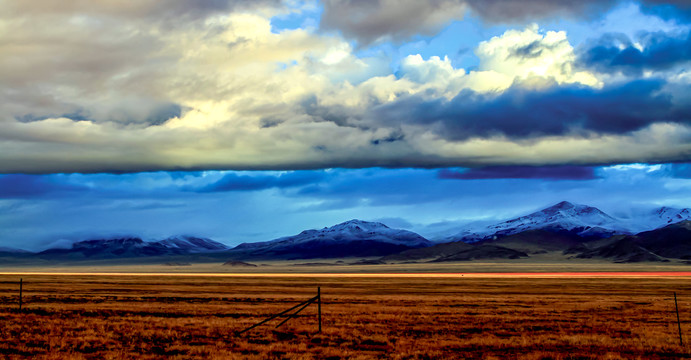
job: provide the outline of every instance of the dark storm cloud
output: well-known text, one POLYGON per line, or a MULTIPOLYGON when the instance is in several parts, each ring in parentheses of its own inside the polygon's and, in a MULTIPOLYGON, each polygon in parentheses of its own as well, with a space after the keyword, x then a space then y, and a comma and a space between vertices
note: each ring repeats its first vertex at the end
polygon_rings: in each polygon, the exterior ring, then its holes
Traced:
POLYGON ((457 171, 449 169, 443 169, 439 171, 438 176, 441 179, 478 180, 481 179, 532 179, 555 180, 591 180, 599 178, 595 174, 595 168, 591 167, 575 166, 534 167, 524 166, 510 166, 500 167, 494 167, 474 168, 461 171, 457 171))
POLYGON ((597 16, 618 2, 615 0, 592 0, 570 1, 536 0, 524 0, 520 1, 508 0, 467 0, 468 5, 472 8, 473 11, 484 19, 494 22, 515 22, 532 21, 553 16, 568 17, 588 17, 597 16))
POLYGON ((203 18, 216 13, 247 10, 264 7, 276 7, 282 4, 283 0, 256 0, 252 1, 238 0, 170 0, 164 1, 154 0, 126 1, 116 0, 84 1, 77 0, 45 0, 40 2, 28 1, 13 1, 3 5, 9 15, 36 15, 59 14, 73 14, 96 15, 106 14, 111 17, 120 17, 132 19, 142 19, 150 21, 164 20, 169 21, 171 26, 176 24, 181 25, 185 21, 203 18))
POLYGON ((29 175, 21 174, 10 174, 8 175, 0 175, 0 198, 28 198, 45 196, 51 193, 84 190, 88 188, 63 182, 51 176, 29 175))
POLYGON ((405 39, 417 34, 431 34, 439 30, 442 26, 455 18, 461 18, 465 8, 464 2, 460 0, 434 0, 428 1, 406 0, 401 1, 381 0, 372 1, 368 0, 325 0, 324 5, 324 10, 321 20, 321 28, 329 30, 340 30, 345 36, 357 38, 362 44, 368 44, 385 37, 398 41, 405 39))
POLYGON ((199 192, 215 192, 238 191, 252 191, 263 190, 273 188, 291 188, 315 184, 323 181, 330 176, 324 171, 294 171, 276 175, 240 175, 236 173, 229 173, 215 183, 208 185, 196 190, 199 192))
MULTIPOLYGON (((367 127, 355 124, 361 122, 361 115, 352 111, 352 109, 342 105, 335 105, 325 106, 320 104, 316 95, 309 96, 300 102, 300 107, 304 113, 312 117, 313 121, 318 122, 330 122, 342 127, 353 127, 367 129, 367 127)), ((370 103, 375 102, 373 99, 370 103)))
POLYGON ((388 38, 398 42, 419 35, 431 35, 453 20, 460 20, 468 10, 486 20, 493 22, 531 22, 552 16, 587 17, 599 15, 617 2, 612 0, 553 1, 543 0, 436 0, 428 1, 406 0, 325 0, 324 11, 321 21, 321 28, 329 30, 340 30, 345 36, 358 39, 364 46, 380 39, 388 38))
POLYGON ((469 138, 502 135, 515 139, 522 139, 548 135, 564 135, 574 132, 589 131, 608 134, 622 134, 641 129, 656 122, 688 123, 691 119, 691 108, 688 104, 674 105, 670 94, 660 92, 664 82, 657 80, 640 80, 624 84, 597 89, 579 86, 554 87, 544 91, 523 89, 517 85, 498 96, 478 94, 470 91, 464 91, 450 101, 442 99, 427 100, 420 96, 411 96, 376 109, 372 118, 390 124, 403 122, 434 127, 439 135, 451 140, 461 140, 469 138))
POLYGON ((629 75, 639 75, 646 70, 656 71, 669 69, 677 65, 689 62, 691 58, 691 33, 687 33, 682 36, 660 32, 644 33, 639 35, 639 40, 644 50, 639 50, 627 36, 622 34, 606 34, 579 55, 579 59, 582 64, 603 73, 615 73, 619 72, 629 75))

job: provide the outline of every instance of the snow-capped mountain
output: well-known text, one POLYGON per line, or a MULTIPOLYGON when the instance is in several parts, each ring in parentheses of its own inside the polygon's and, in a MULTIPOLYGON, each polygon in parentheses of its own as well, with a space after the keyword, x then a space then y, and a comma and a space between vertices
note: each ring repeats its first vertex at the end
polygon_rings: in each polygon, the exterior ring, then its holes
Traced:
POLYGON ((49 259, 54 258, 65 257, 73 259, 86 258, 92 259, 111 258, 124 258, 148 256, 179 255, 188 254, 213 252, 227 250, 227 246, 209 239, 181 236, 183 237, 172 237, 164 240, 149 242, 136 237, 130 237, 111 239, 97 239, 74 242, 70 248, 54 248, 45 250, 37 254, 38 256, 49 259))
POLYGON ((657 225, 654 227, 650 229, 652 229, 661 227, 687 220, 691 220, 691 210, 687 208, 680 209, 676 208, 664 207, 658 208, 660 209, 655 209, 650 217, 651 225, 657 225), (659 220, 658 224, 653 223, 657 220, 659 220))
POLYGON ((462 240, 468 242, 472 242, 512 235, 531 230, 544 230, 552 232, 569 232, 585 238, 602 238, 617 234, 626 234, 631 233, 623 222, 609 215, 594 207, 575 204, 564 201, 545 209, 523 216, 496 224, 482 227, 469 228, 451 237, 448 241, 462 240))
POLYGON ((623 221, 632 233, 636 233, 653 230, 684 221, 691 220, 691 209, 685 208, 673 208, 664 206, 650 210, 639 210, 634 212, 623 218, 623 221))
POLYGON ((306 230, 297 235, 279 238, 271 241, 254 243, 243 243, 230 251, 236 254, 241 254, 246 257, 269 257, 280 256, 292 258, 302 258, 364 256, 379 256, 399 252, 407 249, 431 246, 431 242, 417 234, 406 230, 392 229, 381 223, 356 220, 351 220, 346 222, 319 230, 306 230))

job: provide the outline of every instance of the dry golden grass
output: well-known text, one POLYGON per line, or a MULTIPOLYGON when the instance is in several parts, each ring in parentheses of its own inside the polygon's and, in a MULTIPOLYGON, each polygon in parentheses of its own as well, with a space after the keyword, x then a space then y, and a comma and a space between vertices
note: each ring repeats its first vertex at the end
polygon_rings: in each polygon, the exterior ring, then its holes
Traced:
POLYGON ((313 278, 267 277, 77 276, 33 275, 24 277, 24 313, 17 312, 18 276, 0 276, 0 353, 6 358, 69 359, 173 358, 322 359, 363 359, 382 358, 405 359, 672 359, 690 357, 690 346, 679 346, 672 291, 678 293, 684 336, 688 336, 691 307, 691 282, 689 278, 370 278, 328 277, 313 278), (309 306, 299 317, 276 329, 277 320, 239 336, 235 332, 315 295, 317 285, 322 287, 323 333, 317 334, 316 306, 309 306))

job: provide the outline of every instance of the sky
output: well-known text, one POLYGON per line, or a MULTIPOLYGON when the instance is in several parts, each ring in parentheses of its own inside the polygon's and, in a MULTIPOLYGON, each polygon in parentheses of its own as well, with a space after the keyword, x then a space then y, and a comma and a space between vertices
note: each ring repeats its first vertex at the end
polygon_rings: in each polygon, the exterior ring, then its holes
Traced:
POLYGON ((123 1, 48 0, 42 1, 0 0, 0 245, 35 250, 91 238, 134 235, 151 240, 181 234, 209 237, 232 246, 243 242, 264 241, 353 219, 374 220, 432 237, 453 232, 474 221, 499 221, 565 200, 596 206, 618 217, 658 206, 689 207, 691 200, 691 4, 682 0, 597 1, 497 0, 336 0, 314 1, 275 0, 123 1))

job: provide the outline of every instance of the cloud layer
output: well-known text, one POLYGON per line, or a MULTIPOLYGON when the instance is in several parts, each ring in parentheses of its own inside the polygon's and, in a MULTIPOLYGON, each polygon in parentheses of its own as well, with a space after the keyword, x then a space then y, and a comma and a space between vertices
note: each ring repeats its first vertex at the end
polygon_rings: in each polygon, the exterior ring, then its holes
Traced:
MULTIPOLYGON (((691 153, 688 54, 689 33, 681 24, 679 32, 643 32, 634 40, 612 33, 583 44, 572 44, 565 31, 543 29, 529 21, 561 16, 589 22, 617 2, 521 2, 520 10, 513 1, 336 1, 295 3, 283 1, 104 1, 96 3, 72 0, 36 3, 16 1, 0 2, 0 82, 0 173, 105 172, 131 172, 156 170, 357 168, 362 167, 518 166, 687 161, 691 153), (395 54, 387 49, 420 36, 434 36, 447 25, 470 15, 492 24, 507 24, 496 35, 472 45, 476 66, 460 68, 453 46, 438 55, 424 56, 414 52, 395 54), (276 17, 311 13, 323 7, 320 20, 306 19, 297 27, 277 28, 276 17)), ((648 1, 642 10, 668 9, 683 23, 684 3, 648 1)), ((286 180, 275 182, 265 179, 254 186, 280 189, 286 180)), ((211 190, 232 190, 238 179, 227 179, 227 184, 211 190)))

